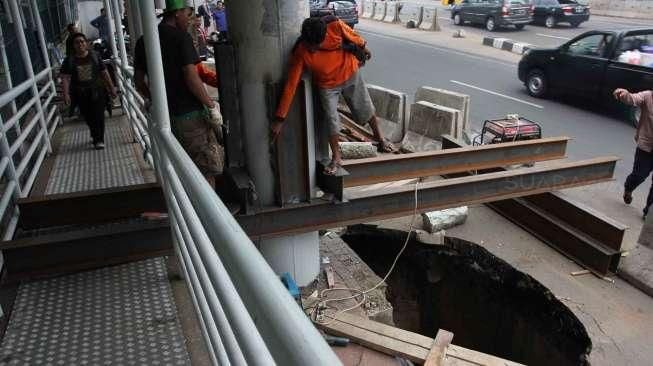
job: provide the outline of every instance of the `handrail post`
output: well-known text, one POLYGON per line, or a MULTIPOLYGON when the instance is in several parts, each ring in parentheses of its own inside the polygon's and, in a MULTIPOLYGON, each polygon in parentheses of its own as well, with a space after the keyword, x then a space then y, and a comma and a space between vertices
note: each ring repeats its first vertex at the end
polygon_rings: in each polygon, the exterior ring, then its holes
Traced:
MULTIPOLYGON (((9 0, 10 11, 14 20, 14 25, 25 69, 29 80, 31 80, 31 87, 33 95, 33 98, 36 98, 36 105, 40 123, 42 129, 48 131, 42 104, 39 96, 39 92, 29 52, 26 38, 24 32, 24 28, 20 10, 18 6, 17 0, 9 0)), ((52 153, 52 149, 49 136, 46 132, 45 140, 44 138, 48 153, 52 153)))
MULTIPOLYGON (((5 72, 5 82, 7 85, 7 90, 13 89, 13 82, 9 68, 9 65, 6 50, 6 46, 2 29, 0 26, 0 55, 3 69, 5 72)), ((15 100, 12 100, 10 104, 11 108, 11 112, 13 116, 17 113, 17 109, 15 100)), ((14 126, 17 135, 20 135, 21 131, 20 123, 16 123, 14 126)), ((4 133, 5 132, 3 128, 4 133)))

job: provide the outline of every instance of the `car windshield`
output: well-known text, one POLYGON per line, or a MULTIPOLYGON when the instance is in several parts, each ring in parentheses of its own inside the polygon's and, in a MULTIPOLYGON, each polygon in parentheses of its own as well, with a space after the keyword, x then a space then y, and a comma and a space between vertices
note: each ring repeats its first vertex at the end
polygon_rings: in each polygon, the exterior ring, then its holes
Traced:
POLYGON ((558 0, 559 5, 560 4, 567 5, 578 5, 578 2, 571 0, 558 0))

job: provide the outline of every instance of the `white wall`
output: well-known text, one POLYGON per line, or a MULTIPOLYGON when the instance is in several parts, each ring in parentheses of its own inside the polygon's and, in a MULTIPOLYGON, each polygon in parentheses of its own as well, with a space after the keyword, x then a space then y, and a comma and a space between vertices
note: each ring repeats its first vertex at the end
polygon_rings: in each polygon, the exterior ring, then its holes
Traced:
POLYGON ((636 18, 653 19, 653 0, 590 0, 589 3, 591 7, 591 14, 602 15, 623 17, 636 18))
POLYGON ((104 6, 103 1, 79 1, 78 3, 79 17, 80 31, 86 35, 88 39, 92 40, 98 38, 99 36, 97 29, 90 24, 90 21, 94 19, 100 15, 100 11, 104 6))

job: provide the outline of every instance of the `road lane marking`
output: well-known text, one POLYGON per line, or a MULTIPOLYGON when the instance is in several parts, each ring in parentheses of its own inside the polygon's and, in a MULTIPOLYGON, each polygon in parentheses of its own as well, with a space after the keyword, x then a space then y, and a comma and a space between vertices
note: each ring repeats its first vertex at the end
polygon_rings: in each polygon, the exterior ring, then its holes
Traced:
POLYGON ((536 35, 538 36, 552 38, 565 40, 569 40, 572 38, 556 36, 549 35, 538 33, 536 35))
POLYGON ((359 28, 356 33, 366 34, 381 38, 393 40, 420 46, 443 52, 445 52, 485 62, 489 62, 506 66, 513 68, 518 65, 516 63, 512 64, 507 62, 503 62, 496 59, 485 57, 472 55, 472 54, 454 50, 449 48, 439 47, 432 45, 416 41, 401 37, 390 36, 370 31, 364 30, 359 28))
POLYGON ((454 80, 450 80, 450 82, 456 84, 470 88, 485 92, 486 93, 501 97, 521 103, 535 107, 535 108, 544 109, 544 107, 540 105, 536 104, 523 100, 513 97, 492 91, 468 84, 458 81, 454 80))

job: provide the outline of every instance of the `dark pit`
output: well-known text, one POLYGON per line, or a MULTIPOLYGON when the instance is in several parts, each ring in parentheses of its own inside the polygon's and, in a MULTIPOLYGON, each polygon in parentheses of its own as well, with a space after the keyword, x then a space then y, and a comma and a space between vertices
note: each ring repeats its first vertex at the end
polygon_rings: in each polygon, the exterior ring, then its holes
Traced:
MULTIPOLYGON (((407 247, 388 280, 387 296, 394 308, 395 326, 433 338, 439 328, 454 332, 454 344, 529 365, 587 365, 592 343, 584 326, 571 311, 546 288, 532 277, 519 271, 478 245, 461 239, 447 238, 444 246, 419 243, 413 233, 407 247)), ((406 232, 396 230, 380 229, 367 225, 349 227, 342 238, 380 277, 384 277, 392 262, 406 239, 406 232)))

